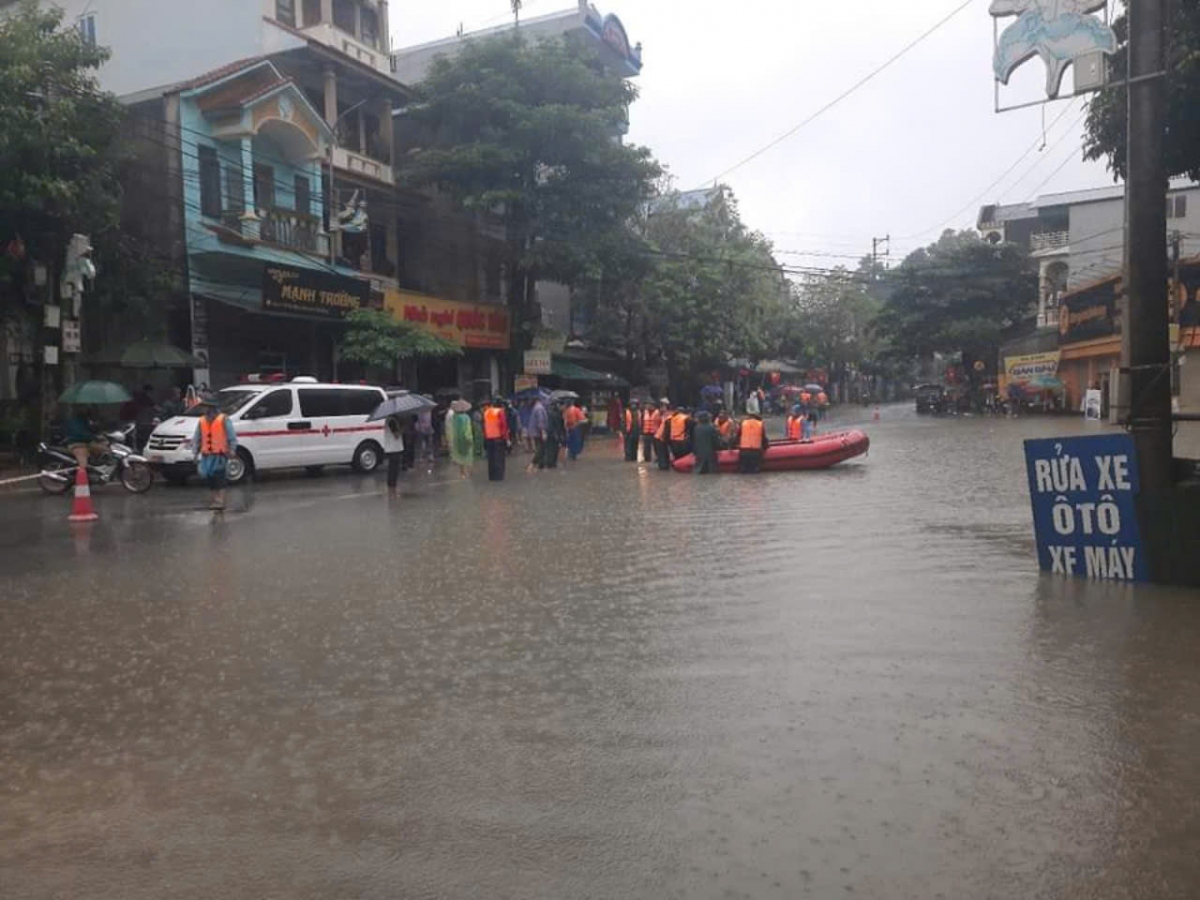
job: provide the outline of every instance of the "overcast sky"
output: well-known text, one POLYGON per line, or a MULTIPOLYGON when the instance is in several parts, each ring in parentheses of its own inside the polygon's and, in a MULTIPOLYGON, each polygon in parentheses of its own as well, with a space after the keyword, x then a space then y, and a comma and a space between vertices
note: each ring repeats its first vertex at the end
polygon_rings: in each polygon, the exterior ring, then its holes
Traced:
MULTIPOLYGON (((1037 194, 1112 184, 1105 167, 1081 160, 1082 99, 995 114, 991 66, 993 28, 987 0, 977 0, 870 82, 779 145, 721 178, 735 190, 745 222, 773 239, 781 262, 812 266, 850 265, 871 248, 871 238, 892 235, 892 261, 934 239, 945 226, 973 227, 980 203, 1024 201, 1037 194), (995 187, 984 191, 1028 151, 1032 151, 995 187), (1039 151, 1045 121, 1047 146, 1039 151)), ((796 125, 888 59, 952 11, 963 0, 744 0, 730 5, 677 0, 620 0, 623 6, 597 6, 620 17, 632 43, 642 42, 644 70, 635 81, 642 95, 631 111, 630 141, 648 145, 684 188, 700 187, 796 125)), ((511 21, 509 0, 444 0, 431 4, 392 3, 392 38, 396 48, 448 36, 462 24, 467 31, 511 21)), ((1019 70, 1001 102, 1038 99, 1045 75, 1036 57, 1019 70)), ((571 7, 573 0, 525 0, 524 15, 531 17, 571 7)))

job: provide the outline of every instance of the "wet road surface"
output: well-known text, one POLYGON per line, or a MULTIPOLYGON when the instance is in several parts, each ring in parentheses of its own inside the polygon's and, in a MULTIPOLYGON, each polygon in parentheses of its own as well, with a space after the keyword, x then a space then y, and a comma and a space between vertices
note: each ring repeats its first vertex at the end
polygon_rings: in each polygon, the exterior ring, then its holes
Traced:
POLYGON ((701 478, 648 471, 620 462, 610 441, 591 448, 576 468, 532 477, 512 466, 506 483, 458 482, 444 472, 410 478, 399 504, 380 497, 380 482, 346 475, 281 479, 231 494, 231 511, 219 519, 202 510, 203 490, 97 491, 103 521, 81 534, 66 528, 64 500, 0 494, 0 896, 7 898, 521 898, 1180 898, 1200 896, 1200 597, 1193 591, 1083 583, 1036 573, 1020 439, 1080 431, 1076 421, 929 420, 892 407, 873 424, 871 456, 824 473, 701 478))

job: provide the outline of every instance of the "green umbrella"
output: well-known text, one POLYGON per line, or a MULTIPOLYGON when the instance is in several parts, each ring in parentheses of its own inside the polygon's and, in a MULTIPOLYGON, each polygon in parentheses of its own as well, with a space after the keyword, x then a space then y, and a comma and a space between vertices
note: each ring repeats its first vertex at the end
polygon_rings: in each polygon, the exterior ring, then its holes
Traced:
POLYGON ((59 404, 94 405, 119 404, 129 401, 131 396, 126 389, 119 384, 107 381, 88 380, 74 384, 65 391, 59 398, 59 404))

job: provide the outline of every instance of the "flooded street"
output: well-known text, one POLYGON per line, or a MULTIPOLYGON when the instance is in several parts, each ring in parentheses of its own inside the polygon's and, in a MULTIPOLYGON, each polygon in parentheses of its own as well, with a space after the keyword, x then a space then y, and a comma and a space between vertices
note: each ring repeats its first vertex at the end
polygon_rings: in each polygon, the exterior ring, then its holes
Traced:
POLYGON ((1200 892, 1200 603, 1197 591, 1070 581, 1037 573, 1020 440, 1083 431, 1076 420, 928 419, 896 406, 870 424, 871 454, 827 472, 697 478, 621 463, 612 440, 597 441, 575 468, 531 477, 512 464, 505 484, 454 481, 447 472, 409 477, 398 505, 380 497, 381 483, 347 475, 278 479, 231 494, 231 512, 221 521, 200 510, 204 491, 156 489, 144 498, 97 492, 102 521, 86 536, 68 532, 63 500, 0 494, 0 895, 10 899, 541 898, 1188 898, 1200 892))

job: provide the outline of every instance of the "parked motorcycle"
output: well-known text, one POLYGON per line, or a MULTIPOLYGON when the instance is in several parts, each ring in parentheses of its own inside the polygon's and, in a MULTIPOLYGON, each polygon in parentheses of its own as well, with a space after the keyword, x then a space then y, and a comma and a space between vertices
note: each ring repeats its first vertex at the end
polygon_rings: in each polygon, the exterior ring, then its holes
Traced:
MULTIPOLYGON (((118 430, 105 435, 109 442, 109 449, 102 459, 89 461, 88 470, 89 483, 93 486, 102 486, 117 478, 129 492, 144 493, 153 484, 153 472, 146 458, 135 453, 128 443, 133 440, 136 426, 131 423, 118 430)), ((78 466, 74 456, 65 446, 42 443, 38 447, 42 462, 42 469, 38 482, 43 491, 52 494, 63 494, 74 485, 78 466)))

